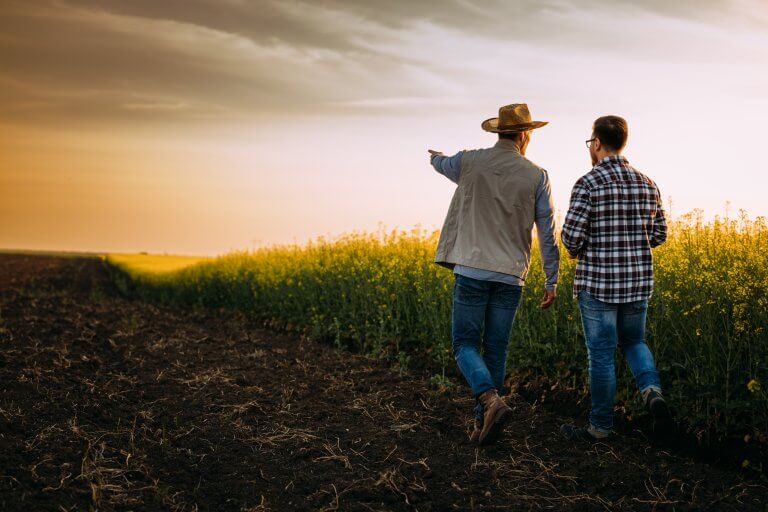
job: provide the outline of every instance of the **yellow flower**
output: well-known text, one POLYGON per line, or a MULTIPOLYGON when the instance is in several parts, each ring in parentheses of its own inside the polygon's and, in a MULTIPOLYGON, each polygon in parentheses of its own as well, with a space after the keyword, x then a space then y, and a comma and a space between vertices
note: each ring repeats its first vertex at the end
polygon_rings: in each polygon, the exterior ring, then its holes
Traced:
POLYGON ((750 464, 749 460, 747 460, 745 459, 742 463, 742 468, 747 468, 750 464))
POLYGON ((755 393, 761 390, 761 385, 759 381, 755 379, 751 379, 747 384, 747 388, 750 392, 755 393))

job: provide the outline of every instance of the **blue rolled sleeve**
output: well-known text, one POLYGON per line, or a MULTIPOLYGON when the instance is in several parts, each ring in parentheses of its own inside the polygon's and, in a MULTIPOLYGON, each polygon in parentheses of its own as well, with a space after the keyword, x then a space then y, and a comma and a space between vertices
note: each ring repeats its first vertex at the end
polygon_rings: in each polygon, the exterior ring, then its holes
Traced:
POLYGON ((442 174, 455 183, 458 183, 460 175, 461 162, 461 158, 463 154, 463 150, 452 156, 436 155, 431 156, 430 162, 436 171, 442 174))
POLYGON ((554 207, 548 173, 544 171, 536 192, 535 205, 535 222, 537 230, 537 236, 545 277, 545 287, 550 290, 555 289, 558 280, 560 257, 559 245, 556 240, 554 207))

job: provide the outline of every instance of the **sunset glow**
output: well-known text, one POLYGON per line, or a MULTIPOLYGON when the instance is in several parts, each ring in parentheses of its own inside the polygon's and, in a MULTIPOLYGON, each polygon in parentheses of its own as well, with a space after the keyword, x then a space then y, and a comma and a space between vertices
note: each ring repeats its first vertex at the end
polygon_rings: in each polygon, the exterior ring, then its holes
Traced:
POLYGON ((261 1, 70 1, 38 2, 4 1, 0 14, 0 248, 213 254, 379 227, 439 229, 455 186, 428 166, 427 147, 453 154, 460 149, 491 146, 495 139, 479 127, 505 103, 527 102, 534 118, 550 124, 534 133, 527 156, 550 172, 557 208, 564 212, 573 182, 590 168, 584 141, 596 116, 615 113, 629 120, 628 160, 657 181, 675 216, 700 207, 709 215, 746 210, 751 216, 768 215, 768 172, 761 156, 764 119, 768 118, 768 4, 755 0, 685 2, 577 1, 463 2, 261 1))

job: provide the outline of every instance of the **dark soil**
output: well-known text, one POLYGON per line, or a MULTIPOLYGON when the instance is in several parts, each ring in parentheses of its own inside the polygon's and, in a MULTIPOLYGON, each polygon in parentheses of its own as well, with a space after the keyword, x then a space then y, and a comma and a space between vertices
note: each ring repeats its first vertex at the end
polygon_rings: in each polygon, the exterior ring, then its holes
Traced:
POLYGON ((196 312, 164 308, 122 298, 114 291, 102 262, 92 259, 0 254, 0 510, 193 510, 241 511, 272 510, 766 510, 766 486, 731 469, 709 465, 663 451, 640 436, 625 435, 607 444, 571 446, 556 435, 561 422, 572 419, 536 408, 516 397, 508 400, 516 411, 505 436, 496 445, 480 449, 467 443, 472 403, 464 387, 444 392, 431 388, 426 377, 399 374, 384 363, 307 340, 262 329, 255 321, 227 311, 196 312))

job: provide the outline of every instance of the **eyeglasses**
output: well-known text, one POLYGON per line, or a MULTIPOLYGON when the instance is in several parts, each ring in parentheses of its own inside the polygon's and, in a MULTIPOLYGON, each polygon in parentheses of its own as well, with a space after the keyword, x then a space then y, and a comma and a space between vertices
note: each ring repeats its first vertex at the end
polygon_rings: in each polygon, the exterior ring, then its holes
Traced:
POLYGON ((591 148, 592 143, 596 140, 598 139, 596 138, 591 138, 593 139, 586 140, 585 143, 587 148, 591 148))

